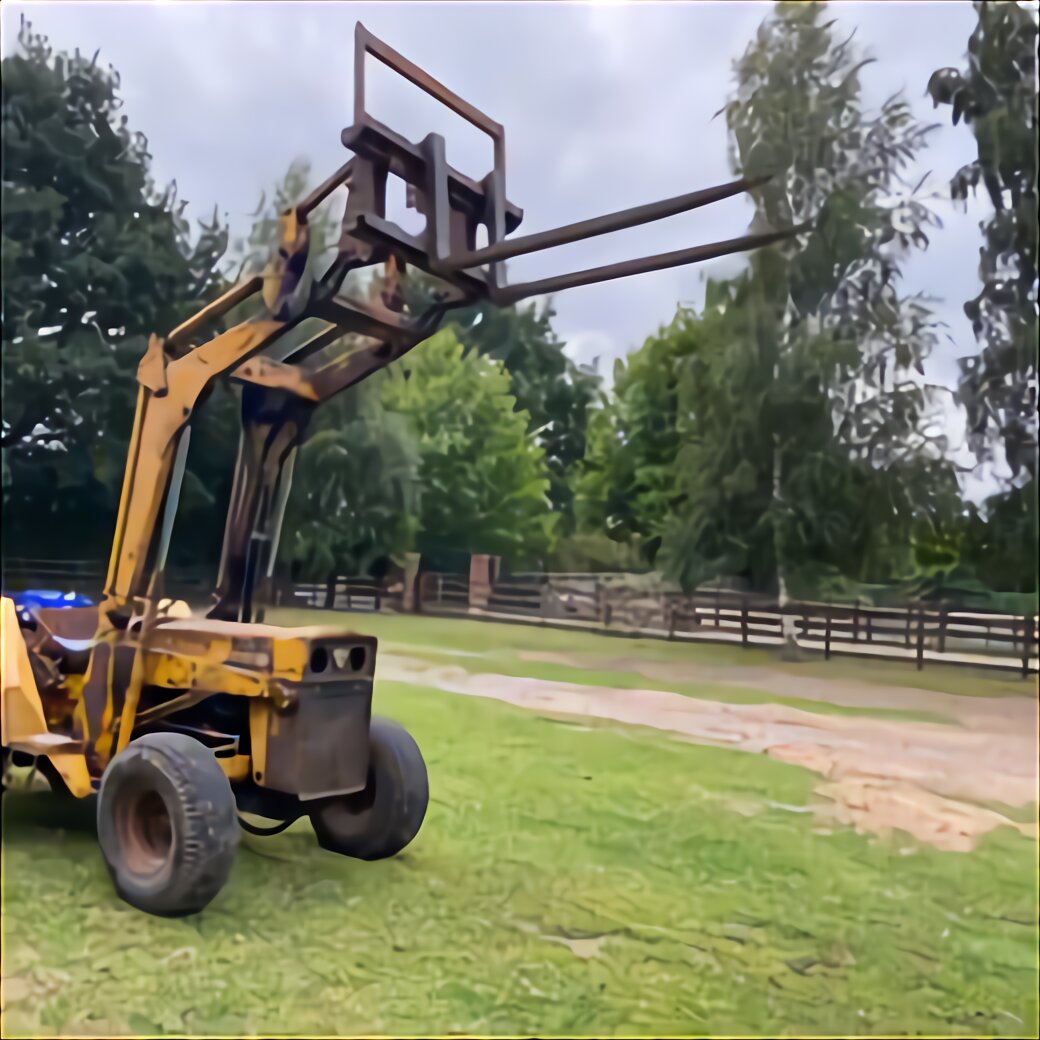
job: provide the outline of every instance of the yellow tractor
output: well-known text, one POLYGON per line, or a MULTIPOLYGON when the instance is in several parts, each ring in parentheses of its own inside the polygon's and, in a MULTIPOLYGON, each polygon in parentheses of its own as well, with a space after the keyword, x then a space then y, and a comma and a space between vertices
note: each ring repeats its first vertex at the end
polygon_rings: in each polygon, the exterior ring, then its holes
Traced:
POLYGON ((119 896, 142 910, 168 916, 197 912, 209 903, 229 877, 241 830, 272 834, 307 815, 322 847, 367 861, 395 855, 415 837, 427 812, 428 784, 425 763, 415 742, 399 724, 371 717, 377 641, 337 627, 282 628, 254 620, 272 573, 295 456, 317 406, 402 356, 431 335, 453 309, 484 299, 501 306, 559 289, 684 264, 763 245, 802 229, 747 237, 508 287, 501 266, 505 259, 676 214, 756 187, 745 180, 512 240, 523 213, 506 199, 503 129, 357 25, 353 123, 341 136, 353 157, 307 198, 281 216, 280 244, 264 274, 244 281, 165 336, 152 336, 138 368, 138 397, 105 586, 98 606, 19 609, 11 598, 2 599, 2 745, 4 757, 33 762, 57 790, 78 799, 96 796, 98 842, 119 896), (226 376, 240 386, 242 429, 213 607, 203 615, 163 598, 163 576, 194 415, 217 380, 226 376), (446 164, 444 138, 432 133, 416 145, 371 117, 365 109, 365 60, 370 54, 492 137, 495 166, 479 183, 446 164), (348 197, 335 258, 320 277, 310 274, 308 214, 342 186, 348 197), (427 227, 417 236, 386 219, 386 183, 390 174, 404 180, 427 227), (349 272, 381 265, 380 291, 363 299, 342 290, 349 272), (409 266, 424 271, 435 288, 423 305, 405 304, 404 282, 409 266), (214 324, 252 303, 253 313, 223 332, 214 324), (486 228, 488 245, 477 248, 478 227, 486 228), (318 328, 308 339, 299 334, 304 322, 318 328), (240 814, 273 821, 263 829, 240 814))

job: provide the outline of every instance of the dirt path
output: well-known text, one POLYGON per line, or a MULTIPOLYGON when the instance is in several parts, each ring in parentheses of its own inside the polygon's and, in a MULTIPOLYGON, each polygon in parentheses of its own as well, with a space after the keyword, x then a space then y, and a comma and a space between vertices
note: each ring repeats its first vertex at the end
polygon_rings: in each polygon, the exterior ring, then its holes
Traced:
MULTIPOLYGON (((1023 727, 1036 728, 1037 711, 1036 700, 1026 697, 968 697, 917 688, 879 685, 846 678, 823 678, 789 673, 774 669, 742 666, 712 666, 692 662, 680 664, 646 660, 632 657, 619 657, 596 662, 597 670, 640 674, 651 680, 676 683, 705 682, 753 688, 775 695, 822 702, 845 707, 927 712, 955 719, 966 727, 991 732, 1020 732, 1023 727)), ((520 651, 521 659, 578 668, 588 667, 588 662, 566 654, 534 651, 520 651)))
MULTIPOLYGON (((691 741, 759 753, 809 768, 826 779, 817 790, 826 803, 821 810, 863 831, 882 832, 897 828, 943 849, 962 852, 973 848, 980 835, 1000 826, 1012 826, 1036 838, 1036 826, 1020 824, 984 806, 993 802, 1021 808, 1037 801, 1037 702, 1029 697, 967 705, 958 725, 883 720, 862 716, 823 715, 775 704, 735 705, 651 689, 621 689, 472 672, 456 667, 440 667, 423 660, 388 654, 380 661, 380 677, 472 696, 490 697, 546 714, 590 717, 665 730, 691 741)), ((806 678, 787 677, 761 669, 726 669, 728 681, 757 686, 747 673, 757 672, 795 682, 784 694, 863 707, 863 693, 852 683, 832 684, 806 678), (814 685, 825 685, 831 696, 824 698, 814 685)), ((871 691, 870 705, 881 706, 884 688, 863 686, 871 691)), ((911 690, 915 694, 966 702, 974 699, 911 690)), ((950 713, 946 703, 925 708, 950 713)), ((909 708, 904 699, 890 706, 909 708)))

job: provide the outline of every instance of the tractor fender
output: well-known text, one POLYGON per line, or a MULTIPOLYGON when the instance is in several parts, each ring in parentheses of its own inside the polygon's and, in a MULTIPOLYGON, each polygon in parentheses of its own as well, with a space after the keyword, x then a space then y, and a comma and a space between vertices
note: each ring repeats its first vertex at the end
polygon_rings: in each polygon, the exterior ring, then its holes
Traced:
POLYGON ((42 702, 31 667, 29 655, 18 621, 14 600, 4 596, 0 601, 0 743, 5 748, 24 751, 35 756, 44 755, 49 758, 73 795, 81 797, 91 794, 93 790, 85 758, 75 742, 49 731, 42 702))

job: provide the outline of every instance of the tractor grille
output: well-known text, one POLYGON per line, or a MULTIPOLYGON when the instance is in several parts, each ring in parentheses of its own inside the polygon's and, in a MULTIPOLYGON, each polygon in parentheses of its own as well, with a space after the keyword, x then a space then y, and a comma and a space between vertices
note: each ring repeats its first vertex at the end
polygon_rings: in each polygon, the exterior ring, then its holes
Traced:
POLYGON ((272 710, 269 716, 264 786, 308 799, 361 790, 367 781, 372 684, 370 680, 338 680, 299 685, 299 700, 291 711, 283 714, 272 710))

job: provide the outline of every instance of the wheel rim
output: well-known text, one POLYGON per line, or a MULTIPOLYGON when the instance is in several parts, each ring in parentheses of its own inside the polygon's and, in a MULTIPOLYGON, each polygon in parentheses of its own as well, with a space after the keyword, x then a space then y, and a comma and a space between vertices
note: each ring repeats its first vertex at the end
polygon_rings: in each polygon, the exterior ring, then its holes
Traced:
POLYGON ((124 862, 131 872, 140 876, 152 875, 161 870, 170 859, 174 844, 173 825, 166 803, 158 792, 151 790, 127 795, 116 808, 115 820, 124 862))

